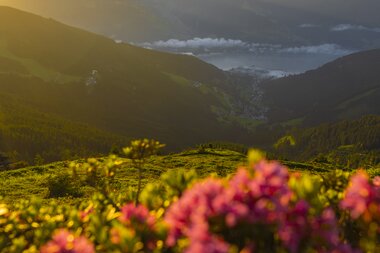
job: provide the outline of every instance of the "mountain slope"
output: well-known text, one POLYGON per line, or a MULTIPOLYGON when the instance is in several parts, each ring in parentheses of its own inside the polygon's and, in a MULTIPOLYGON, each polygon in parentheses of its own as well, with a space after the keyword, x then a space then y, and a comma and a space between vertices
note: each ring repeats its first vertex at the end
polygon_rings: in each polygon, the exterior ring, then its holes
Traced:
POLYGON ((283 154, 287 154, 291 159, 309 159, 315 157, 319 154, 326 154, 334 150, 341 148, 351 148, 354 153, 361 154, 372 151, 379 153, 380 149, 380 116, 373 115, 369 115, 356 120, 345 120, 334 123, 324 124, 309 128, 292 130, 288 133, 294 138, 294 145, 290 145, 287 143, 283 143, 278 151, 283 154))
POLYGON ((291 0, 160 0, 68 0, 64 1, 56 0, 16 0, 0 0, 0 4, 12 6, 57 19, 63 22, 102 34, 112 38, 139 43, 161 40, 167 40, 172 38, 185 40, 196 37, 221 37, 244 40, 250 42, 294 45, 311 45, 329 43, 336 43, 348 48, 369 49, 380 45, 379 33, 375 31, 380 25, 380 20, 377 14, 379 6, 378 0, 337 0, 331 1, 327 0, 315 1, 291 0), (348 30, 337 32, 330 30, 338 24, 347 24, 352 25, 348 30))
POLYGON ((270 108, 269 119, 273 121, 284 121, 292 119, 303 119, 305 123, 312 124, 331 120, 356 118, 368 114, 380 114, 380 50, 371 50, 346 56, 325 65, 320 68, 299 75, 295 75, 275 80, 262 84, 262 87, 265 91, 265 100, 270 108))
POLYGON ((220 124, 220 111, 230 112, 231 108, 228 96, 222 88, 229 85, 229 77, 222 71, 193 57, 163 53, 136 47, 126 44, 119 44, 110 39, 61 24, 55 21, 6 7, 0 7, 0 94, 6 94, 15 97, 32 108, 41 112, 55 115, 71 121, 82 122, 118 135, 130 137, 155 137, 166 143, 172 148, 179 148, 206 141, 222 139, 238 141, 246 139, 246 132, 234 123, 220 124))
POLYGON ((129 140, 122 136, 115 135, 88 125, 68 120, 56 115, 41 112, 32 108, 27 104, 11 96, 0 93, 0 150, 6 151, 12 162, 23 160, 33 164, 36 157, 41 157, 45 162, 71 158, 76 157, 86 157, 110 152, 112 147, 126 145, 129 140))

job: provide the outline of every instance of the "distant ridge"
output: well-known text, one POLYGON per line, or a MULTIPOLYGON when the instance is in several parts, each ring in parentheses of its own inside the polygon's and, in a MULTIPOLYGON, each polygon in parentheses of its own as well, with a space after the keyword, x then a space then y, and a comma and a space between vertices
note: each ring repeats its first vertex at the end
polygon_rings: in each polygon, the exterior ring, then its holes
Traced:
POLYGON ((313 124, 328 121, 333 121, 343 119, 353 119, 369 114, 380 115, 380 49, 376 49, 357 53, 340 58, 317 69, 299 75, 295 75, 267 82, 261 85, 265 92, 265 100, 270 106, 269 118, 274 121, 281 121, 300 118, 304 119, 304 123, 313 124))

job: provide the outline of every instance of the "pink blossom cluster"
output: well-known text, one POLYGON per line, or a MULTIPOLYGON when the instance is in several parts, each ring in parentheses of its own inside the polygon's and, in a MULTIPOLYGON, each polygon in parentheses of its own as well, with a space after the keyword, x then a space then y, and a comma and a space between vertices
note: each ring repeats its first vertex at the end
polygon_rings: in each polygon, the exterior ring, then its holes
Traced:
POLYGON ((71 233, 65 229, 60 229, 54 234, 52 240, 42 247, 40 251, 42 253, 95 253, 94 245, 84 237, 76 237, 71 233))
POLYGON ((135 222, 148 225, 149 228, 153 228, 154 225, 156 221, 155 217, 149 213, 149 211, 145 206, 141 205, 136 205, 132 203, 124 205, 121 209, 121 215, 118 219, 123 223, 127 225, 129 225, 134 222, 135 222))
MULTIPOLYGON (((197 184, 192 188, 184 193, 181 199, 170 207, 166 214, 165 219, 170 228, 167 240, 167 244, 171 246, 175 245, 176 241, 182 237, 189 238, 189 246, 186 252, 228 252, 229 247, 229 243, 223 240, 221 235, 209 232, 212 230, 209 220, 213 219, 222 218, 225 225, 229 228, 234 228, 243 223, 269 225, 277 225, 282 223, 286 217, 286 213, 292 194, 290 189, 287 184, 289 176, 286 168, 275 162, 269 162, 263 161, 255 165, 255 171, 249 171, 245 169, 240 169, 234 177, 227 182, 215 179, 205 181, 197 184)), ((253 248, 255 245, 245 245, 249 248, 253 248)))
MULTIPOLYGON (((264 235, 268 229, 270 233, 278 234, 280 244, 290 252, 300 252, 303 245, 310 247, 310 245, 319 252, 328 252, 345 253, 354 252, 349 246, 340 244, 338 226, 334 211, 330 209, 324 209, 320 215, 310 215, 311 206, 304 199, 293 204, 292 199, 293 193, 288 185, 289 175, 287 168, 276 162, 261 161, 254 166, 253 171, 241 168, 236 175, 227 182, 220 180, 214 179, 201 182, 185 192, 181 199, 172 205, 166 213, 165 220, 169 227, 169 234, 167 240, 167 246, 174 246, 180 238, 187 238, 189 242, 185 252, 210 252, 221 253, 228 252, 230 247, 234 242, 223 236, 223 232, 230 230, 238 231, 240 227, 254 227, 262 229, 264 235), (222 222, 215 227, 223 227, 225 231, 215 231, 213 220, 221 220, 222 222)), ((256 238, 245 231, 242 235, 250 239, 245 241, 245 245, 239 245, 245 252, 254 252, 258 241, 266 240, 262 238, 256 238)))
MULTIPOLYGON (((139 236, 141 241, 144 245, 144 252, 150 252, 156 248, 156 244, 157 238, 155 237, 156 221, 156 217, 150 213, 148 209, 143 205, 136 205, 132 203, 124 205, 121 209, 121 215, 118 220, 125 226, 129 229, 134 231, 139 236)), ((112 235, 114 239, 117 238, 119 233, 116 228, 116 230, 111 231, 111 235, 112 235)))
POLYGON ((225 192, 225 188, 221 180, 210 179, 208 180, 197 184, 190 190, 186 191, 179 201, 172 205, 166 213, 165 220, 170 227, 170 229, 167 240, 167 244, 174 247, 178 239, 182 236, 190 237, 191 243, 187 249, 187 252, 228 252, 228 245, 221 239, 216 236, 209 233, 209 225, 206 218, 214 216, 218 213, 214 203, 218 196, 223 196, 225 192))
POLYGON ((311 206, 304 200, 300 200, 292 209, 288 210, 286 220, 279 228, 278 233, 282 242, 289 251, 293 253, 298 252, 302 252, 305 250, 301 247, 311 247, 321 252, 344 253, 359 253, 359 251, 352 249, 350 245, 344 244, 340 242, 338 225, 334 211, 330 208, 324 209, 321 214, 316 216, 310 215, 310 210, 311 206))
POLYGON ((380 177, 376 177, 371 182, 367 173, 363 171, 360 171, 353 176, 352 177, 350 183, 347 189, 346 188, 345 196, 341 203, 341 208, 349 211, 352 218, 355 219, 361 217, 368 222, 374 219, 380 221, 380 177))

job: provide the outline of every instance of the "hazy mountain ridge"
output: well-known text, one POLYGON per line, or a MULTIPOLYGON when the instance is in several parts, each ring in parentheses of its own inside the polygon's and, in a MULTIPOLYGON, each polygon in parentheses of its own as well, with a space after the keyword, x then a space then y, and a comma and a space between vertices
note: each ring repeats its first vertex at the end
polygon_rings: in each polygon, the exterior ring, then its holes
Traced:
POLYGON ((312 124, 334 120, 356 118, 368 114, 380 114, 379 108, 380 94, 380 74, 378 70, 380 65, 380 50, 370 50, 349 55, 327 64, 317 69, 298 75, 294 75, 264 83, 260 86, 264 89, 264 96, 270 107, 269 118, 275 121, 290 119, 300 119, 306 123, 312 124))
POLYGON ((308 45, 328 43, 336 43, 346 47, 355 47, 359 49, 372 48, 380 45, 379 33, 374 33, 372 29, 380 27, 380 21, 376 11, 380 6, 376 0, 353 1, 336 0, 332 2, 328 1, 270 0, 271 1, 255 0, 223 1, 207 0, 144 0, 140 1, 132 0, 119 1, 99 0, 69 0, 65 1, 53 0, 48 1, 38 0, 31 2, 27 0, 20 0, 14 1, 2 0, 0 3, 26 9, 43 15, 117 39, 133 42, 150 42, 160 40, 176 39, 187 40, 195 37, 237 39, 250 42, 263 43, 281 43, 289 45, 308 45), (351 28, 362 26, 370 29, 349 29, 344 32, 334 32, 330 29, 341 24, 352 25, 351 28), (352 34, 360 35, 360 39, 352 34), (141 33, 142 26, 145 33, 141 33))

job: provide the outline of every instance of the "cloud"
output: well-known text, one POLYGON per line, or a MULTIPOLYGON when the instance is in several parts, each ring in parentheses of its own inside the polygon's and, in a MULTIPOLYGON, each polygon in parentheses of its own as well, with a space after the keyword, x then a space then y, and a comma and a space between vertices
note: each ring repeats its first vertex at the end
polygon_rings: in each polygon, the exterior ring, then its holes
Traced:
POLYGON ((345 49, 340 46, 336 44, 320 44, 322 45, 306 46, 294 47, 284 48, 280 50, 280 52, 287 53, 293 53, 298 54, 296 53, 316 54, 337 55, 343 55, 347 54, 352 53, 352 51, 345 49))
POLYGON ((181 54, 191 56, 195 56, 194 53, 190 52, 181 52, 181 54))
POLYGON ((348 54, 352 52, 336 44, 326 44, 306 46, 288 47, 284 47, 284 45, 279 44, 257 43, 250 43, 239 40, 220 38, 193 38, 195 39, 186 40, 170 39, 165 41, 146 42, 138 45, 152 49, 160 49, 182 53, 182 54, 197 55, 204 53, 210 54, 213 53, 220 53, 223 51, 234 51, 249 52, 254 54, 279 53, 290 53, 295 54, 299 53, 308 54, 317 54, 336 55, 338 56, 348 54))
POLYGON ((320 27, 320 25, 313 24, 307 23, 303 24, 302 24, 297 27, 302 28, 313 28, 320 27))
POLYGON ((380 32, 380 28, 371 28, 364 26, 360 25, 344 24, 340 24, 331 28, 330 30, 334 32, 339 32, 351 30, 363 31, 376 32, 380 32))
POLYGON ((250 45, 240 40, 220 38, 193 38, 195 39, 186 40, 170 39, 166 41, 157 41, 150 43, 149 42, 141 44, 146 47, 161 48, 178 48, 176 49, 185 48, 197 49, 206 48, 210 49, 217 48, 240 48, 247 47, 250 45))

